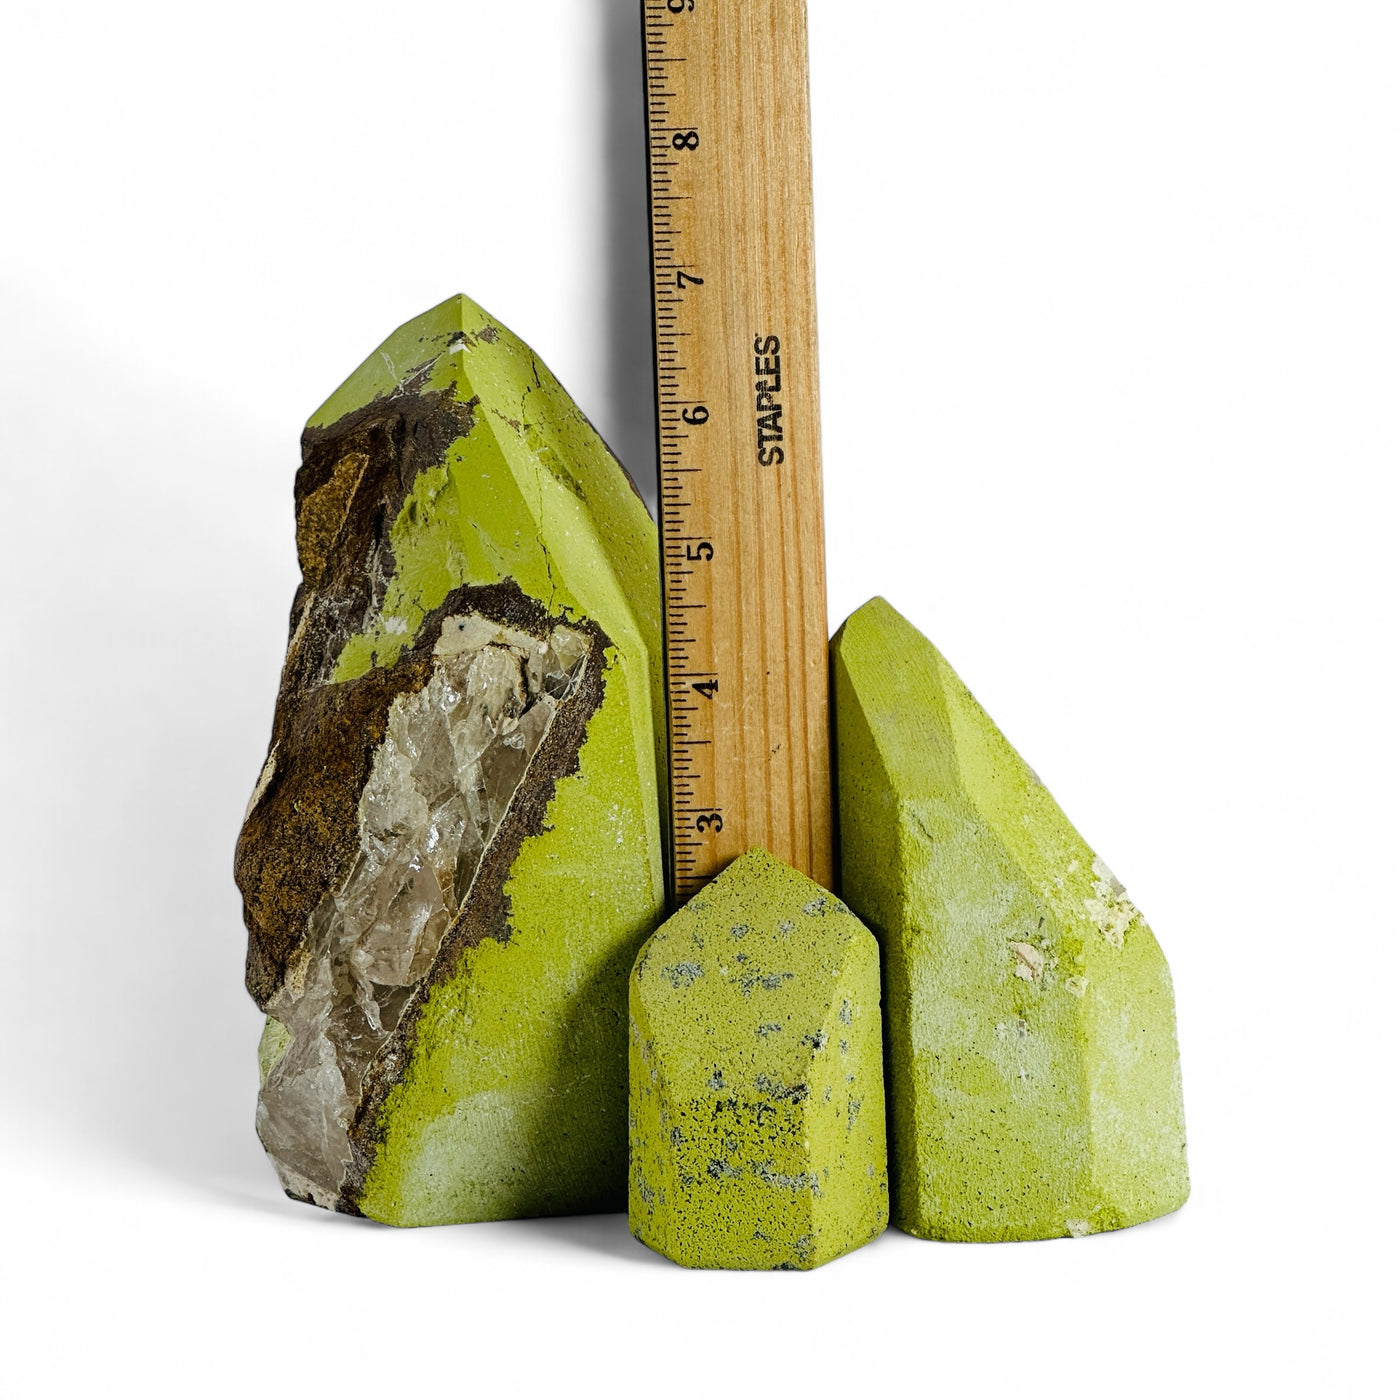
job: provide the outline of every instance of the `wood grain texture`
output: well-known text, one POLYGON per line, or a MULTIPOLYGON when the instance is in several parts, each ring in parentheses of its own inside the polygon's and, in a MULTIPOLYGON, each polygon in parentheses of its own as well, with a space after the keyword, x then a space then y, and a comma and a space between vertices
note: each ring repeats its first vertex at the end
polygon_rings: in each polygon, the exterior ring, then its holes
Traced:
POLYGON ((649 153, 671 763, 674 893, 680 903, 743 851, 758 844, 829 888, 833 881, 825 577, 819 428, 806 14, 802 0, 672 0, 643 0, 649 153))

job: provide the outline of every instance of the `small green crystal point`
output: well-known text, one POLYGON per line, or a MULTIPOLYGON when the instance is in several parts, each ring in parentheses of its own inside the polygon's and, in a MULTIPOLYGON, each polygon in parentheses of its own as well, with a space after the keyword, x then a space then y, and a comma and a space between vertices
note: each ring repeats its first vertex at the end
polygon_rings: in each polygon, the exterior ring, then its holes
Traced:
POLYGON ((842 894, 881 940, 889 1071, 892 1220, 904 1230, 926 1238, 985 1241, 1079 1235, 1137 1224, 1180 1208, 1189 1193, 1171 975, 1153 934, 1125 892, 930 642, 881 598, 853 613, 832 642, 842 894))
POLYGON ((888 1218, 878 950, 871 935, 840 901, 766 852, 755 848, 737 860, 657 931, 640 953, 631 978, 630 1225, 639 1240, 690 1268, 811 1269, 864 1244, 883 1232, 888 1218))

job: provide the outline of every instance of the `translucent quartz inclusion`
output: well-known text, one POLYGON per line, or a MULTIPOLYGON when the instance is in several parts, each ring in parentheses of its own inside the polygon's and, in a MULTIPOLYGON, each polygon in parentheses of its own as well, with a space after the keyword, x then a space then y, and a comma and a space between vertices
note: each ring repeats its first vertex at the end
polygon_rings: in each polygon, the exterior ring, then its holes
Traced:
POLYGON ((359 801, 359 850, 346 880, 317 905, 297 968, 269 1005, 285 1047, 261 1088, 258 1131, 289 1193, 332 1207, 351 1159, 348 1132, 366 1069, 397 1026, 411 994, 426 978, 452 920, 466 899, 480 862, 558 710, 575 688, 590 640, 565 626, 556 626, 546 642, 470 613, 444 620, 430 679, 421 691, 397 697, 390 708, 387 735, 374 754, 370 775, 359 801))
POLYGON ((400 1226, 622 1209, 627 1195, 627 976, 639 948, 663 916, 659 764, 665 753, 657 529, 626 473, 532 349, 466 297, 454 297, 395 331, 307 423, 294 493, 300 574, 267 757, 246 814, 234 864, 248 932, 247 988, 267 1016, 259 1053, 258 1130, 289 1195, 400 1226))
POLYGON ((1139 1223, 1180 1207, 1188 1186, 1172 985, 1166 960, 1136 906, 933 645, 881 598, 853 613, 832 642, 843 895, 881 941, 885 974, 892 1222, 927 1238, 989 1241, 1084 1235, 1139 1223))
POLYGON ((633 1233, 648 1246, 689 1267, 736 1269, 811 1269, 870 1241, 884 1230, 888 1217, 878 945, 840 900, 762 849, 741 856, 660 928, 639 955, 630 988, 631 1174, 628 1215, 633 1233))

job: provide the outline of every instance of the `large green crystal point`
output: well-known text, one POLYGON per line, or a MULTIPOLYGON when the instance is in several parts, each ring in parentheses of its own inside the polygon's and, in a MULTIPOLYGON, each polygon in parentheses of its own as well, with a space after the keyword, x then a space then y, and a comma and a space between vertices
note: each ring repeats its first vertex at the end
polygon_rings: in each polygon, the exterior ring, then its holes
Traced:
POLYGON ((868 1242, 884 1230, 888 1216, 878 950, 871 935, 840 901, 766 852, 755 848, 737 860, 656 932, 637 960, 631 983, 631 1229, 641 1241, 687 1267, 737 1269, 810 1269, 868 1242))
POLYGON ((622 1208, 626 1194, 626 980, 637 950, 663 914, 657 762, 663 751, 658 555, 655 527, 629 479, 588 422, 527 346, 465 297, 455 297, 395 332, 308 423, 296 485, 297 545, 302 570, 268 757, 250 804, 235 860, 249 935, 247 986, 269 1017, 260 1052, 259 1132, 289 1195, 396 1224, 421 1224, 622 1208))
POLYGON ((986 1241, 1077 1235, 1129 1226, 1175 1210, 1186 1200, 1188 1185, 1172 990, 1168 966, 1149 928, 1122 888, 933 646, 881 598, 848 618, 832 644, 843 896, 882 942, 889 1075, 892 1220, 908 1232, 928 1238, 986 1241))

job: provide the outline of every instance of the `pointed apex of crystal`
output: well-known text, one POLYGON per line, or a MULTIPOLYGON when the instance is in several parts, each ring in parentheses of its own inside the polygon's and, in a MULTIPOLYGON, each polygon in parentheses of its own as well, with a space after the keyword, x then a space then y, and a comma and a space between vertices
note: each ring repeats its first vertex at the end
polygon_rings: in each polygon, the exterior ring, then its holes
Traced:
MULTIPOLYGON (((462 362, 436 364, 459 344, 466 345, 480 340, 489 344, 511 333, 471 298, 458 293, 402 325, 386 338, 312 415, 308 427, 327 427, 353 410, 369 402, 427 386, 427 380, 446 380, 453 369, 460 373, 462 362), (434 374, 435 367, 449 374, 434 374)), ((431 387, 444 387, 440 381, 431 387)))

